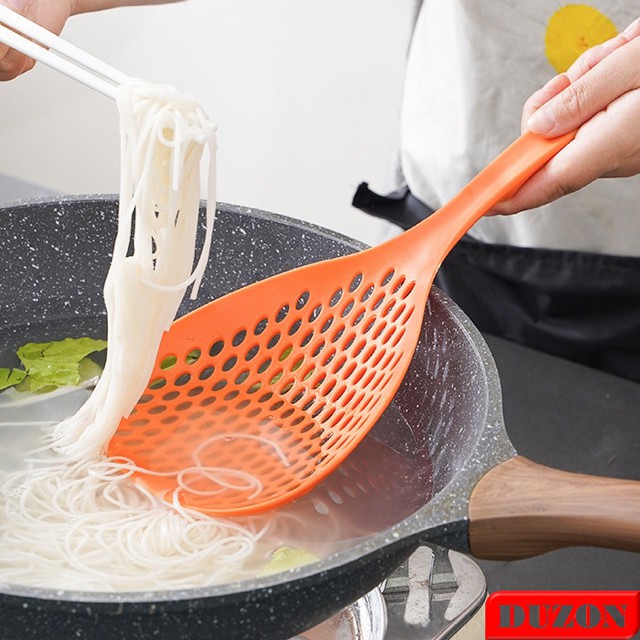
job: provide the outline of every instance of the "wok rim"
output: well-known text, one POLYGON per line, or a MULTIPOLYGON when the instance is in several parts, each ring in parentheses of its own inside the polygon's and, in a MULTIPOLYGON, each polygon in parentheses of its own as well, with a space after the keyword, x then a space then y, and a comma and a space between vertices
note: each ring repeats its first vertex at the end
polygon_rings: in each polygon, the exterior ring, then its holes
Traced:
MULTIPOLYGON (((334 553, 316 562, 278 574, 204 587, 168 590, 116 592, 72 590, 25 586, 0 582, 0 600, 6 601, 31 599, 42 606, 71 609, 79 604, 111 609, 116 605, 119 613, 131 612, 154 605, 182 607, 185 602, 219 600, 229 601, 246 600, 253 594, 263 592, 272 595, 278 591, 304 587, 350 571, 354 564, 365 561, 371 555, 386 549, 390 551, 400 545, 408 547, 407 553, 421 542, 436 543, 442 538, 462 533, 465 552, 470 493, 483 475, 496 465, 517 455, 508 438, 502 413, 501 387, 496 366, 488 346, 478 330, 460 308, 437 287, 433 287, 430 295, 445 307, 453 320, 467 337, 482 365, 487 401, 485 424, 474 447, 464 465, 431 501, 403 520, 380 532, 371 535, 348 549, 334 553)), ((366 244, 338 232, 304 220, 252 207, 219 202, 217 210, 284 224, 330 238, 355 251, 368 248, 366 244)), ((5 209, 31 208, 40 205, 71 204, 79 202, 118 203, 116 194, 88 194, 13 200, 0 203, 0 217, 5 209)))

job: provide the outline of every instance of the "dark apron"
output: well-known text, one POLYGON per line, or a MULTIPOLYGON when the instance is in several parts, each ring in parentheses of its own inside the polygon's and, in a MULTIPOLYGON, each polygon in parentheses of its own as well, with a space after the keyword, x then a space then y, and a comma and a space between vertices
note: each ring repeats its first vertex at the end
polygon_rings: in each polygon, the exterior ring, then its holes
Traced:
MULTIPOLYGON (((636 381, 640 381, 640 258, 614 256, 572 251, 527 248, 479 242, 465 236, 451 252, 441 267, 435 282, 462 308, 481 331, 636 381)), ((391 221, 406 230, 433 212, 405 188, 389 196, 378 196, 363 183, 354 197, 354 206, 373 215, 391 221)))

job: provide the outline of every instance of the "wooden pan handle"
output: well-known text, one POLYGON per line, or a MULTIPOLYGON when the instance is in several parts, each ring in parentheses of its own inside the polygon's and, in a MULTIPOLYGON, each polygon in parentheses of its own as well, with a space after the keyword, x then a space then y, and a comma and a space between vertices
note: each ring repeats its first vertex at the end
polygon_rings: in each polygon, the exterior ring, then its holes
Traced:
POLYGON ((474 556, 487 559, 510 560, 541 554, 554 549, 571 546, 596 546, 635 551, 640 551, 640 482, 585 475, 556 470, 533 462, 522 456, 517 456, 494 468, 483 477, 472 492, 469 510, 470 519, 469 532, 470 547, 474 556))

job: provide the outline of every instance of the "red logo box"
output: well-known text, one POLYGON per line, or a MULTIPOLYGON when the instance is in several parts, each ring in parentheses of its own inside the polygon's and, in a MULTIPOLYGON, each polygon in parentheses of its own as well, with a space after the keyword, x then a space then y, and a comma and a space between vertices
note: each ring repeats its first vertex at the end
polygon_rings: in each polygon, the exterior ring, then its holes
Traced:
POLYGON ((586 639, 630 639, 640 630, 640 591, 502 591, 490 595, 486 604, 486 640, 532 640, 540 638, 557 640, 586 639))

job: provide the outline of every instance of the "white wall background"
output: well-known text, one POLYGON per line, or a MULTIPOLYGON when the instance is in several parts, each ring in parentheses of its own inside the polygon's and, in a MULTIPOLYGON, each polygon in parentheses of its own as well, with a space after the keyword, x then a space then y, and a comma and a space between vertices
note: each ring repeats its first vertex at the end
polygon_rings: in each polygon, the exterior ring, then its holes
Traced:
MULTIPOLYGON (((349 206, 355 186, 363 179, 382 191, 389 186, 390 167, 395 143, 405 53, 410 32, 413 0, 191 0, 173 5, 121 9, 71 18, 62 35, 129 74, 153 81, 169 83, 194 96, 218 125, 219 200, 267 209, 315 222, 369 242, 379 241, 380 223, 349 206)), ((108 99, 38 64, 35 70, 14 81, 0 85, 0 172, 65 193, 112 193, 118 190, 118 129, 115 105, 108 99)))

